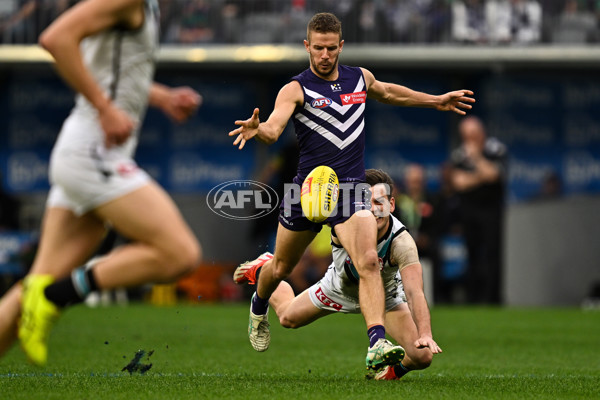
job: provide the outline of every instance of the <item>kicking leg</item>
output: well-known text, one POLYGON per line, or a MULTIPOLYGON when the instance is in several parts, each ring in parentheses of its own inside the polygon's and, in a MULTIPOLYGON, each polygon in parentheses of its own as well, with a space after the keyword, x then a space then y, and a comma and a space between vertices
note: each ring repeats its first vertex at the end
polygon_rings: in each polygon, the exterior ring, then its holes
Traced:
POLYGON ((385 301, 383 285, 380 270, 379 258, 377 252, 377 224, 374 216, 369 210, 360 210, 344 222, 335 226, 335 231, 340 242, 350 257, 359 275, 359 304, 367 326, 367 332, 370 343, 366 358, 367 369, 379 370, 387 365, 393 365, 399 363, 405 355, 404 349, 400 346, 395 346, 385 338, 384 315, 385 301))

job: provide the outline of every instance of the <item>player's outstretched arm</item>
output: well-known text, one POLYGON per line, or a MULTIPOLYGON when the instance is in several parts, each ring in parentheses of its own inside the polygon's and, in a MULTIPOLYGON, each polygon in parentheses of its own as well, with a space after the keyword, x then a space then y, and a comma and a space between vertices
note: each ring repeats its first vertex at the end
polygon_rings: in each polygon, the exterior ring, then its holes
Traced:
POLYGON ((173 88, 154 82, 150 90, 149 100, 149 104, 160 109, 170 118, 177 123, 181 123, 185 121, 194 114, 202 102, 202 98, 200 94, 190 87, 179 87, 173 88))
POLYGON ((370 71, 362 68, 366 83, 368 97, 383 103, 399 106, 434 108, 441 111, 452 111, 461 115, 465 115, 467 110, 471 109, 475 99, 472 97, 474 93, 468 89, 449 92, 442 95, 433 95, 416 91, 401 85, 385 82, 378 81, 370 71))
POLYGON ((418 331, 419 337, 415 343, 416 348, 421 348, 428 347, 434 354, 443 352, 433 339, 431 326, 430 315, 426 299, 423 291, 422 268, 420 263, 416 263, 408 266, 401 270, 401 276, 410 311, 418 331))
POLYGON ((294 81, 285 85, 280 91, 275 102, 274 110, 266 121, 261 123, 259 117, 259 109, 255 108, 251 118, 244 120, 236 120, 234 124, 240 127, 229 132, 229 136, 238 136, 232 144, 239 147, 240 150, 244 147, 246 142, 254 137, 261 142, 268 144, 274 143, 279 137, 285 128, 297 105, 303 104, 303 92, 298 82, 294 81))
POLYGON ((401 277, 409 308, 417 329, 419 337, 414 344, 418 348, 428 347, 434 354, 442 352, 441 348, 437 344, 432 337, 432 333, 429 309, 426 300, 423 289, 422 268, 418 258, 418 254, 415 242, 409 234, 402 234, 395 239, 392 243, 390 258, 391 263, 399 266, 401 277))

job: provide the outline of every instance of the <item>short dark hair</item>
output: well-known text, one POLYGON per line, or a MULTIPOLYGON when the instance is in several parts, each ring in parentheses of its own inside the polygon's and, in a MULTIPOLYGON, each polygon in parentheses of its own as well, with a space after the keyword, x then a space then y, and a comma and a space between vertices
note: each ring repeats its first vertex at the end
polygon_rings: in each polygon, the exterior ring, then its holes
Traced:
POLYGON ((310 32, 314 31, 320 33, 335 33, 339 34, 340 40, 341 42, 342 38, 342 29, 340 20, 333 14, 324 12, 322 13, 318 13, 313 16, 309 22, 307 28, 307 39, 310 39, 310 32))
POLYGON ((392 196, 392 194, 394 187, 394 182, 390 175, 384 171, 380 169, 366 169, 366 181, 370 186, 374 186, 378 184, 383 184, 388 186, 389 188, 388 198, 392 196))

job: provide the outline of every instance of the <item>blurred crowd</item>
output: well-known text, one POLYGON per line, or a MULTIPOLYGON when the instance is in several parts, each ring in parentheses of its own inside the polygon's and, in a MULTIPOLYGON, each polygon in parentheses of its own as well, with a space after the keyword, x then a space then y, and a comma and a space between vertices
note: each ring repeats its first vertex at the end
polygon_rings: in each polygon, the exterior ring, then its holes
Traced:
MULTIPOLYGON (((503 45, 596 43, 600 41, 600 1, 594 0, 158 0, 161 11, 161 42, 174 44, 296 43, 305 38, 306 23, 314 13, 324 11, 333 12, 343 21, 345 39, 353 43, 457 44, 476 44, 503 45)), ((35 43, 40 32, 61 13, 80 0, 0 0, 0 44, 20 44, 35 43)))

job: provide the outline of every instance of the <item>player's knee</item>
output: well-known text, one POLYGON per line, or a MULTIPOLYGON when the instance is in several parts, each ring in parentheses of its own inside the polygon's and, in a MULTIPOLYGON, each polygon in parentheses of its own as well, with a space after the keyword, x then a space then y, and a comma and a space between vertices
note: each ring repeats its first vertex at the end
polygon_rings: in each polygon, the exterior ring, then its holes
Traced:
POLYGON ((380 272, 379 258, 376 250, 368 250, 358 259, 355 265, 360 276, 368 274, 375 273, 379 274, 380 272))
POLYGON ((301 324, 291 316, 284 313, 284 314, 279 317, 279 321, 282 327, 289 329, 295 329, 299 328, 304 325, 301 324))
POLYGON ((295 265, 290 265, 285 262, 282 260, 275 260, 272 268, 273 278, 279 281, 283 280, 287 278, 291 272, 294 266, 295 265))
POLYGON ((433 355, 432 352, 427 349, 425 350, 427 351, 420 351, 417 356, 413 357, 412 359, 415 365, 415 369, 424 369, 428 368, 431 364, 433 359, 433 355))
POLYGON ((177 250, 171 253, 169 263, 171 267, 169 271, 172 279, 176 279, 193 271, 199 266, 202 255, 202 250, 200 245, 197 240, 194 239, 180 245, 177 250))

